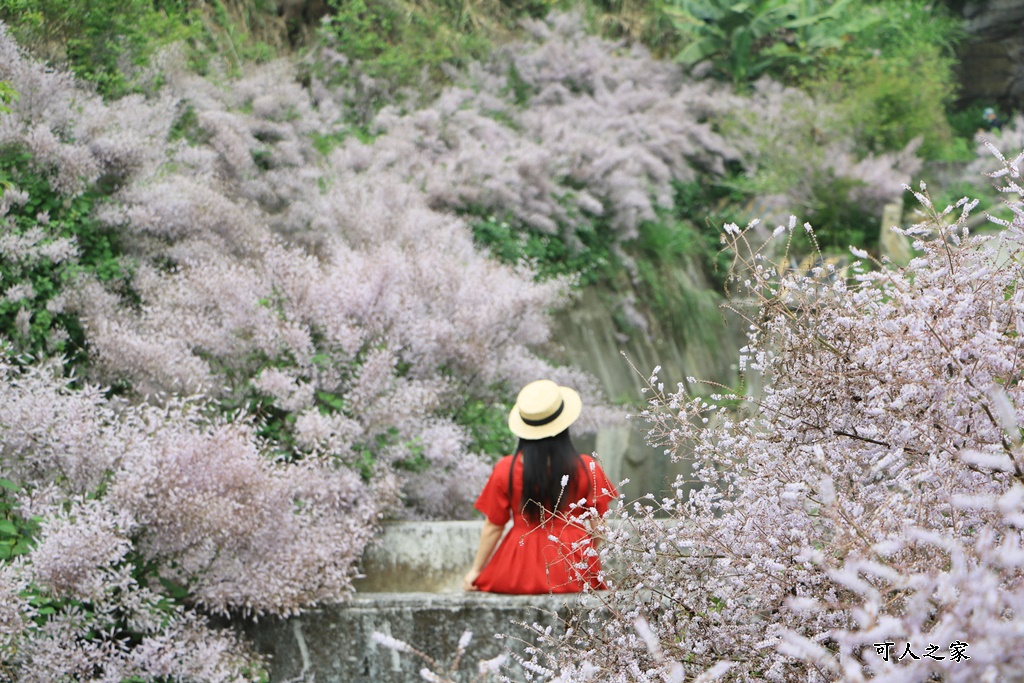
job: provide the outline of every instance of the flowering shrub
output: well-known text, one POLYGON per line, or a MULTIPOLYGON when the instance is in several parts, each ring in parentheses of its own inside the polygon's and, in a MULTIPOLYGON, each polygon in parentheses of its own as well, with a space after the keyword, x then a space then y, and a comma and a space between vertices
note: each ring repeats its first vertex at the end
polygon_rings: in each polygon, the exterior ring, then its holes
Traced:
MULTIPOLYGON (((736 285, 760 301, 740 363, 746 372, 763 374, 766 386, 755 395, 695 398, 665 390, 656 376, 651 378, 652 399, 643 414, 651 423, 653 440, 674 456, 692 460, 695 481, 677 480, 674 496, 619 507, 625 523, 602 552, 626 564, 607 600, 608 614, 582 614, 562 638, 549 638, 548 660, 539 662, 557 680, 698 680, 847 681, 1004 681, 1019 675, 1020 616, 1024 607, 1024 559, 1020 529, 1024 513, 1024 395, 1020 378, 1024 295, 1019 285, 1024 206, 1017 198, 1003 233, 987 237, 972 236, 964 225, 975 203, 964 199, 954 207, 934 208, 922 187, 923 222, 907 229, 920 253, 904 269, 881 263, 872 271, 857 266, 850 281, 826 265, 804 275, 767 261, 762 250, 748 250, 749 231, 728 226, 724 241, 738 256, 736 285)), ((1009 196, 1020 195, 1023 152, 994 175, 1009 196)), ((792 223, 775 231, 782 238, 796 226, 792 223)))
POLYGON ((421 194, 392 173, 358 174, 323 157, 312 143, 339 115, 329 92, 302 88, 287 65, 271 64, 226 88, 167 66, 167 87, 157 95, 104 101, 68 78, 26 58, 0 27, 0 77, 19 95, 0 118, 0 157, 5 181, 0 222, 0 335, 0 470, 9 525, 0 525, 0 548, 15 560, 4 567, 3 667, 16 680, 104 678, 259 680, 262 669, 235 639, 209 628, 202 615, 287 615, 349 595, 356 562, 382 516, 463 516, 489 472, 490 457, 473 440, 493 441, 493 425, 511 389, 544 374, 581 390, 592 406, 591 427, 607 417, 594 381, 573 369, 552 368, 527 348, 548 339, 548 309, 562 300, 567 280, 534 283, 531 271, 494 263, 475 249, 464 223, 431 208, 421 194))
POLYGON ((33 332, 23 350, 54 352, 69 332, 40 322, 58 317, 80 327, 78 346, 88 346, 87 376, 140 396, 196 390, 217 399, 225 413, 240 409, 257 416, 259 434, 276 442, 278 452, 296 460, 308 453, 356 466, 369 478, 374 464, 402 478, 405 515, 464 516, 490 465, 474 442, 481 425, 456 422, 478 404, 501 404, 513 387, 549 373, 580 388, 595 407, 590 426, 606 418, 594 381, 570 369, 552 369, 526 349, 548 338, 547 310, 562 299, 567 282, 533 283, 530 271, 497 265, 475 250, 463 224, 428 207, 423 197, 391 173, 357 173, 323 159, 312 143, 340 114, 328 90, 302 89, 287 64, 271 64, 225 89, 168 67, 169 88, 155 98, 130 97, 108 103, 77 89, 71 81, 28 60, 5 38, 3 75, 21 96, 0 123, 0 141, 45 180, 56 200, 76 201, 88 187, 90 230, 117 238, 103 265, 127 264, 116 278, 83 269, 87 243, 81 230, 68 234, 32 221, 39 193, 10 195, 21 238, 4 286, 15 329, 33 332), (66 243, 65 254, 41 262, 47 278, 61 281, 61 292, 30 290, 16 269, 30 247, 41 253, 66 243))
MULTIPOLYGON (((324 155, 348 97, 314 79, 304 86, 288 63, 267 64, 223 85, 189 74, 164 56, 164 89, 109 102, 24 56, 0 25, 0 76, 19 96, 0 117, 3 193, 0 268, 5 345, 41 358, 3 356, 0 369, 0 467, 12 528, 0 528, 14 561, 3 568, 0 609, 7 666, 20 677, 136 676, 242 680, 260 675, 238 642, 208 628, 200 613, 285 615, 348 595, 353 566, 380 515, 436 517, 463 516, 487 475, 495 433, 511 390, 541 375, 577 388, 591 408, 578 424, 585 430, 610 419, 594 380, 570 368, 552 368, 530 349, 549 340, 548 310, 564 302, 572 277, 537 279, 530 263, 501 264, 479 251, 459 214, 505 216, 521 230, 557 237, 571 252, 601 231, 610 254, 637 236, 641 225, 672 205, 678 184, 737 165, 755 176, 773 163, 742 112, 753 100, 680 79, 669 66, 585 35, 573 19, 534 23, 535 41, 506 51, 419 113, 382 112, 373 145, 351 140, 324 155), (203 642, 196 659, 166 653, 203 642), (737 135, 727 141, 721 129, 728 121, 737 135)), ((890 196, 881 186, 913 166, 911 155, 856 160, 839 137, 811 170, 858 181, 852 199, 868 204, 890 196)), ((794 94, 767 84, 761 91, 762 127, 793 133, 781 104, 794 94)), ((798 197, 795 187, 778 183, 780 204, 798 197)))
MULTIPOLYGON (((283 613, 326 596, 344 595, 352 575, 343 556, 317 561, 302 544, 321 547, 326 532, 360 524, 359 511, 322 502, 322 492, 306 492, 303 480, 252 453, 246 458, 213 450, 219 430, 203 425, 195 408, 133 408, 106 400, 97 388, 70 389, 57 364, 25 368, 0 359, 0 434, 0 491, 4 556, 13 560, 0 566, 0 676, 3 680, 38 681, 177 677, 205 681, 261 681, 262 664, 232 633, 213 629, 192 607, 197 603, 225 613, 230 609, 283 613), (274 562, 295 563, 297 558, 264 553, 266 542, 291 535, 286 544, 306 562, 325 563, 335 571, 323 573, 322 586, 299 584, 281 596, 274 562), (231 533, 234 550, 243 547, 264 557, 263 574, 240 586, 234 568, 212 551, 214 542, 231 533), (152 459, 170 438, 207 440, 209 449, 194 459, 234 464, 211 477, 201 461, 184 467, 183 458, 157 463, 152 459), (241 522, 248 495, 267 502, 273 492, 289 486, 301 492, 282 498, 285 510, 241 522), (194 504, 176 507, 177 514, 145 527, 173 501, 195 496, 194 504), (173 548, 159 536, 190 531, 193 544, 173 548), (201 493, 219 486, 216 509, 198 510, 201 493), (183 600, 166 587, 181 587, 194 596, 183 600), (154 480, 153 474, 174 472, 181 478, 154 480), (246 463, 253 472, 244 483, 238 473, 246 463), (308 509, 296 511, 294 505, 309 500, 308 509), (114 490, 110 496, 98 495, 106 486, 114 490), (150 567, 161 560, 168 560, 155 572, 150 567)), ((346 546, 333 545, 333 552, 359 553, 369 534, 346 537, 346 546)))
POLYGON ((1018 149, 1024 148, 1024 115, 1018 114, 999 129, 976 133, 976 153, 974 161, 970 164, 965 172, 965 176, 971 180, 979 183, 987 180, 983 175, 991 163, 991 157, 990 146, 995 146, 1002 154, 1011 155, 1018 149))
POLYGON ((61 301, 69 286, 81 275, 86 273, 109 286, 122 285, 128 273, 128 266, 117 258, 117 237, 99 226, 91 214, 96 193, 84 193, 69 199, 53 191, 45 177, 29 169, 32 161, 30 154, 11 149, 0 160, 0 181, 11 184, 0 199, 0 215, 5 215, 7 231, 0 239, 0 291, 4 292, 0 306, 0 328, 9 330, 14 351, 35 355, 66 355, 73 364, 84 360, 83 337, 79 322, 61 309, 61 301))
POLYGON ((753 98, 742 97, 713 82, 685 80, 673 65, 652 59, 641 47, 627 48, 586 34, 578 18, 555 14, 547 20, 527 23, 532 39, 501 51, 485 64, 472 66, 462 88, 448 88, 432 106, 403 115, 393 108, 385 109, 374 122, 380 134, 371 145, 352 144, 335 154, 350 169, 392 169, 423 187, 432 204, 483 217, 507 218, 518 230, 558 236, 573 254, 594 243, 590 233, 606 231, 613 252, 637 236, 640 224, 658 218, 658 210, 673 208, 673 183, 688 183, 703 177, 725 178, 728 165, 739 165, 750 176, 774 173, 766 188, 780 206, 794 208, 807 203, 806 191, 820 175, 849 179, 854 187, 849 198, 872 210, 894 197, 918 167, 912 148, 900 154, 856 157, 853 140, 833 110, 796 90, 762 82, 753 98))

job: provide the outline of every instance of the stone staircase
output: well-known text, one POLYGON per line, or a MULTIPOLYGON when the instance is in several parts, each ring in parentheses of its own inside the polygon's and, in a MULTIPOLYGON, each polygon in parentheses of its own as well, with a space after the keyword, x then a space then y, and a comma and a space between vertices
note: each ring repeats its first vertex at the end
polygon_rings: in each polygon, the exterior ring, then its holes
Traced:
POLYGON ((356 596, 346 604, 318 609, 290 619, 272 619, 239 626, 260 651, 270 657, 271 683, 310 681, 317 683, 410 683, 423 680, 418 673, 425 663, 413 654, 395 652, 372 641, 375 630, 404 641, 436 659, 444 669, 449 664, 466 629, 475 634, 453 681, 474 681, 480 661, 493 658, 510 648, 521 653, 531 640, 529 630, 520 624, 538 624, 558 630, 568 611, 582 599, 577 595, 514 596, 461 592, 461 580, 475 553, 483 522, 400 522, 386 524, 382 535, 364 554, 356 596), (494 634, 508 634, 509 639, 497 639, 494 634))

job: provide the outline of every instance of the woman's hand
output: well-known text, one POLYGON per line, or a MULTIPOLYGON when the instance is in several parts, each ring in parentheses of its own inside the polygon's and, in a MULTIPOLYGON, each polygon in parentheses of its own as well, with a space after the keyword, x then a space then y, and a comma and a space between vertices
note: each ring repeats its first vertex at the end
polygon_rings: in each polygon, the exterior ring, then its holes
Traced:
POLYGON ((476 591, 481 590, 474 584, 489 560, 504 530, 504 526, 494 524, 486 519, 481 530, 480 543, 470 571, 463 578, 462 585, 463 591, 476 591))
POLYGON ((475 569, 471 569, 463 578, 462 585, 463 590, 468 592, 477 591, 480 589, 474 583, 479 576, 481 572, 475 569))

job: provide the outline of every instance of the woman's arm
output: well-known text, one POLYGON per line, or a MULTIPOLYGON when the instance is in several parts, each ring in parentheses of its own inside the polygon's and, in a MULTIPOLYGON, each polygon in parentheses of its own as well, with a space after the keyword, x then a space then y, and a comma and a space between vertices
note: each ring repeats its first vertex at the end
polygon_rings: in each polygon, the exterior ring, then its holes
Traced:
POLYGON ((505 528, 494 524, 486 519, 481 534, 479 547, 471 569, 463 578, 462 586, 464 591, 475 591, 479 589, 473 584, 487 563, 505 528))

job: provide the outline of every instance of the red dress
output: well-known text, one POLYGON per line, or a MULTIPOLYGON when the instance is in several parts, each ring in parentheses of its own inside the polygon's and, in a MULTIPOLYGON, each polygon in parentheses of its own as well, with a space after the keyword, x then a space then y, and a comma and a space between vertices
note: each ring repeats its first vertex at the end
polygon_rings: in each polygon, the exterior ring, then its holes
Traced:
POLYGON ((580 544, 590 536, 585 522, 572 522, 574 510, 568 510, 568 502, 577 502, 586 497, 586 508, 594 507, 602 515, 607 511, 609 502, 619 496, 593 457, 582 455, 579 470, 572 487, 564 496, 565 503, 557 518, 548 520, 541 526, 529 521, 522 512, 521 497, 523 477, 523 459, 521 454, 514 459, 512 477, 512 496, 509 500, 509 478, 514 456, 506 456, 495 465, 490 478, 474 505, 491 523, 503 527, 512 516, 514 523, 475 582, 480 591, 515 594, 533 594, 581 592, 585 583, 596 589, 605 588, 596 576, 600 566, 599 559, 588 555, 589 544, 580 544))

